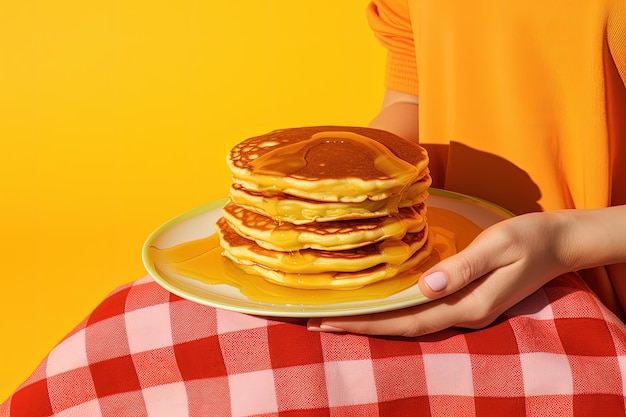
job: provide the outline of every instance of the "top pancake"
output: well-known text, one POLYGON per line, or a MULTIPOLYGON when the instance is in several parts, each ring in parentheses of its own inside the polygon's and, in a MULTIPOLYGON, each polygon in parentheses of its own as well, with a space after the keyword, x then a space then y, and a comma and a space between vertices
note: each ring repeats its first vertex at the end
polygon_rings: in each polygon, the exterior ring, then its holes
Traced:
POLYGON ((264 135, 249 138, 235 146, 228 155, 227 162, 233 174, 233 182, 249 190, 269 195, 280 193, 317 201, 361 202, 367 199, 377 201, 401 194, 408 186, 428 175, 428 157, 426 151, 418 145, 383 130, 360 127, 330 126, 317 126, 277 130, 264 135))

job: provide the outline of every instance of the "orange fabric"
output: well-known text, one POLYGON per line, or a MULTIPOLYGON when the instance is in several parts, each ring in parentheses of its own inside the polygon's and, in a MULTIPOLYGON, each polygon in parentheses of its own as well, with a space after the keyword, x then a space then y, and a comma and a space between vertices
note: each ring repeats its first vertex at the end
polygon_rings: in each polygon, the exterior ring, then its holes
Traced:
MULTIPOLYGON (((568 208, 593 208, 626 203, 626 83, 626 3, 622 0, 584 0, 575 2, 535 0, 500 2, 481 0, 470 2, 410 0, 375 0, 368 7, 368 19, 375 34, 388 51, 386 82, 387 88, 419 95, 419 139, 433 155, 433 175, 436 186, 490 200, 516 213, 568 208)), ((625 288, 626 268, 616 267, 583 273, 609 305, 619 306, 626 298, 625 288)))

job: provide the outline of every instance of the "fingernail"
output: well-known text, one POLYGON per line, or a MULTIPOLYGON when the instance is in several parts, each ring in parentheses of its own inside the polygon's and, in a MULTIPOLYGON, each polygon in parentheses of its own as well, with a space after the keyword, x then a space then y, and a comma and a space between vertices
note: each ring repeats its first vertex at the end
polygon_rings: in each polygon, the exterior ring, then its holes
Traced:
POLYGON ((435 292, 439 292, 445 289, 447 285, 448 281, 446 274, 440 271, 438 271, 428 275, 423 278, 426 284, 431 290, 435 292))
POLYGON ((323 323, 321 319, 310 319, 307 324, 307 328, 309 331, 322 332, 344 332, 345 330, 323 323))

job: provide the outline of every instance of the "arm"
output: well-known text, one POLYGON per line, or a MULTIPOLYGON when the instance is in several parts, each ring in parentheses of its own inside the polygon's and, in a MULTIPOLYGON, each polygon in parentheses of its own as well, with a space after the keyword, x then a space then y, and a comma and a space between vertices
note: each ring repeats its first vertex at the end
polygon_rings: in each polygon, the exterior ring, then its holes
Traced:
POLYGON ((602 209, 574 210, 568 210, 553 212, 557 216, 561 216, 563 224, 563 236, 559 241, 563 244, 559 248, 560 257, 568 269, 575 270, 599 266, 626 262, 626 206, 616 206, 602 209))
POLYGON ((418 98, 410 94, 388 89, 386 90, 381 108, 379 112, 368 125, 371 127, 389 131, 409 140, 418 142, 418 98))

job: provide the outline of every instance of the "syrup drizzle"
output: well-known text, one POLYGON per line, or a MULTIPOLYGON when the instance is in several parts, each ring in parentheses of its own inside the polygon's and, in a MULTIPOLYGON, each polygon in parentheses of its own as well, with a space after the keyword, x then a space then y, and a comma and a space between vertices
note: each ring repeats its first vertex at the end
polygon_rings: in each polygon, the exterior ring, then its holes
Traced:
POLYGON ((332 178, 337 166, 328 163, 328 155, 340 155, 345 159, 341 165, 341 178, 352 177, 364 179, 391 178, 403 178, 402 183, 412 182, 407 178, 415 177, 420 173, 416 167, 396 156, 386 147, 373 139, 351 132, 344 131, 316 132, 311 138, 281 147, 264 154, 251 162, 250 167, 254 174, 275 176, 296 175, 306 169, 309 176, 324 178, 332 178))

